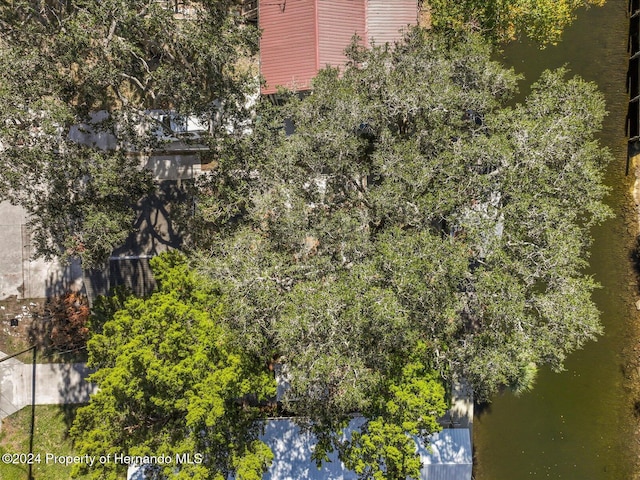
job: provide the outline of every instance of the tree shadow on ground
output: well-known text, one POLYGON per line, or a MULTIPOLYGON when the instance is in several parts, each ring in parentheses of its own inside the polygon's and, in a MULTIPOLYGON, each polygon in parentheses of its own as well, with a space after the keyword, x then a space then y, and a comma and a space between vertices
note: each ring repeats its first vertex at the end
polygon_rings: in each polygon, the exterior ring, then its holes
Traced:
POLYGON ((123 245, 115 249, 112 255, 116 257, 121 256, 156 255, 168 249, 180 248, 189 231, 187 221, 192 210, 193 198, 190 188, 193 182, 161 181, 155 191, 141 199, 135 207, 136 217, 133 226, 133 232, 126 240, 123 245))
POLYGON ((56 261, 51 268, 45 281, 45 298, 50 299, 63 296, 71 291, 79 291, 82 287, 82 267, 79 259, 71 259, 67 264, 56 261))
POLYGON ((60 395, 65 402, 59 405, 61 415, 68 429, 70 429, 76 417, 78 408, 89 403, 90 395, 96 391, 95 385, 88 382, 87 379, 95 370, 87 367, 83 364, 67 364, 64 369, 61 369, 58 387, 60 395))
POLYGON ((64 439, 70 438, 70 430, 74 422, 77 415, 78 409, 87 404, 64 404, 59 406, 59 412, 67 428, 64 433, 64 439))
POLYGON ((92 303, 101 295, 111 295, 115 287, 124 286, 137 295, 143 297, 149 295, 155 288, 155 282, 149 266, 149 259, 168 250, 183 249, 190 240, 193 229, 194 198, 193 181, 161 181, 154 192, 141 199, 135 207, 136 219, 132 226, 132 231, 124 243, 113 251, 106 265, 102 268, 97 268, 85 271, 85 285, 92 303))

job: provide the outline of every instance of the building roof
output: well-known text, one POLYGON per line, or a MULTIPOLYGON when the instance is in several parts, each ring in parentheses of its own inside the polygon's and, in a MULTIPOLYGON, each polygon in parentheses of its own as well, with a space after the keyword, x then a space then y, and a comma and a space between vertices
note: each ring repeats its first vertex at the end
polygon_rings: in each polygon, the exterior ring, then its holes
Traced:
POLYGON ((261 94, 275 94, 279 86, 296 91, 305 91, 311 89, 311 81, 324 66, 343 67, 348 59, 344 54, 354 35, 359 36, 361 45, 374 43, 380 45, 400 40, 408 25, 416 25, 418 20, 418 0, 313 0, 298 0, 294 2, 259 2, 259 25, 262 31, 260 43, 260 71, 266 83, 261 94))
MULTIPOLYGON (((329 455, 329 461, 322 464, 321 469, 317 468, 311 456, 316 443, 312 434, 301 430, 291 419, 270 419, 265 426, 265 431, 262 440, 270 447, 274 454, 273 463, 262 480, 357 480, 358 476, 353 471, 347 470, 334 452, 329 455)), ((417 450, 423 465, 421 480, 471 480, 472 464, 470 429, 461 428, 459 429, 445 429, 430 436, 429 447, 416 437, 417 450)), ((362 417, 356 417, 343 432, 347 437, 364 422, 362 417)))
MULTIPOLYGON (((271 449, 274 455, 272 465, 263 477, 263 480, 358 480, 357 473, 347 470, 334 451, 329 456, 329 461, 323 462, 319 470, 311 457, 316 441, 311 433, 303 431, 289 418, 267 420, 264 433, 261 438, 271 449)), ((429 448, 422 441, 416 440, 417 448, 423 464, 420 480, 471 480, 472 468, 472 459, 469 429, 445 429, 430 436, 429 448)), ((142 479, 145 467, 130 466, 127 479, 132 480, 142 479)), ((347 437, 364 422, 362 416, 353 419, 344 432, 347 437)))
POLYGON ((188 233, 184 228, 176 212, 172 217, 172 207, 179 207, 181 203, 191 206, 193 200, 176 181, 162 181, 155 191, 141 199, 135 207, 137 217, 133 226, 133 231, 122 245, 113 251, 105 268, 98 268, 85 271, 85 286, 88 297, 92 301, 99 295, 106 295, 116 286, 124 285, 140 297, 152 294, 156 284, 149 263, 150 258, 169 250, 180 249, 188 233))
POLYGON ((357 480, 357 476, 354 472, 347 470, 334 452, 329 455, 330 461, 323 463, 320 469, 317 468, 311 456, 316 444, 315 438, 311 433, 302 431, 291 419, 274 419, 268 421, 265 427, 265 431, 261 438, 272 450, 274 457, 271 467, 263 477, 264 480, 357 480))
POLYGON ((468 428, 458 428, 456 429, 444 429, 437 433, 430 436, 429 449, 423 443, 418 443, 418 448, 424 468, 439 465, 472 465, 472 458, 470 432, 468 428))

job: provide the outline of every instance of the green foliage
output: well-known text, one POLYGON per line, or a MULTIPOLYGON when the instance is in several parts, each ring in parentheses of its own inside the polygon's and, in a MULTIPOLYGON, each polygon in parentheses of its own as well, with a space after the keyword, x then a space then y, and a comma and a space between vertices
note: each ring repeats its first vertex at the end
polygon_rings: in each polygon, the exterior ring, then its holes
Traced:
POLYGON ((19 145, 0 153, 0 160, 5 171, 0 181, 0 190, 14 203, 23 206, 30 216, 28 223, 33 232, 34 244, 37 254, 49 259, 56 256, 64 258, 80 258, 86 268, 102 264, 115 247, 122 244, 131 230, 134 218, 133 204, 153 187, 149 174, 140 170, 135 162, 120 152, 106 153, 75 145, 68 145, 64 153, 57 152, 59 145, 49 144, 34 146, 27 151, 19 145))
POLYGON ((441 428, 436 419, 445 413, 447 406, 444 400, 445 393, 437 375, 427 369, 419 358, 427 353, 424 344, 420 343, 414 354, 415 360, 404 367, 398 382, 391 384, 386 395, 381 398, 378 405, 372 411, 366 412, 368 419, 360 430, 353 432, 351 438, 338 446, 341 460, 362 479, 404 480, 408 478, 420 479, 421 462, 416 450, 416 437, 427 443, 427 434, 439 431, 441 428))
POLYGON ((526 37, 543 46, 556 44, 560 39, 564 29, 572 23, 578 9, 591 6, 602 6, 607 0, 456 0, 430 0, 429 5, 432 23, 436 29, 447 30, 474 30, 479 31, 492 40, 501 42, 518 38, 526 37))
POLYGON ((139 157, 134 152, 149 153, 159 143, 152 133, 160 127, 159 121, 149 116, 149 109, 160 109, 198 116, 206 122, 220 113, 214 101, 224 98, 226 114, 237 113, 234 105, 243 105, 252 75, 248 68, 240 66, 239 58, 254 53, 257 43, 257 30, 240 24, 235 1, 207 0, 189 4, 192 13, 187 21, 159 2, 118 0, 49 2, 17 0, 0 7, 0 67, 4 73, 0 91, 0 166, 0 196, 24 207, 29 215, 37 254, 43 256, 78 257, 87 268, 103 263, 114 248, 122 243, 131 230, 134 218, 133 205, 153 187, 148 173, 141 170, 139 157), (80 145, 69 135, 75 125, 87 131, 87 124, 95 137, 111 138, 111 143, 105 151, 80 145), (110 112, 101 122, 90 114, 101 110, 110 112))
MULTIPOLYGON (((88 455, 169 455, 174 460, 163 472, 171 478, 219 479, 235 471, 238 479, 259 479, 273 457, 267 446, 257 440, 263 411, 256 405, 275 394, 275 385, 264 364, 232 345, 232 334, 223 324, 224 303, 217 293, 194 276, 181 255, 175 252, 153 258, 151 264, 159 283, 159 289, 147 299, 130 297, 103 327, 102 332, 94 334, 88 344, 90 365, 99 369, 90 378, 100 387, 88 405, 80 410, 71 432, 78 450, 88 455), (203 454, 202 464, 184 464, 175 472, 175 454, 203 454)), ((93 478, 115 478, 123 466, 109 463, 89 471, 93 478)))
POLYGON ((567 354, 601 332, 597 310, 589 296, 596 284, 583 273, 590 241, 589 228, 611 215, 604 203, 603 169, 610 156, 593 138, 604 117, 604 101, 594 85, 576 77, 568 79, 566 69, 545 72, 523 104, 509 106, 519 77, 491 60, 491 49, 476 34, 454 39, 414 29, 396 49, 351 47, 351 60, 343 72, 328 68, 319 73, 310 96, 285 95, 282 106, 261 106, 254 132, 220 163, 219 169, 202 186, 201 214, 212 230, 210 253, 197 259, 202 271, 219 282, 229 301, 229 325, 238 335, 237 341, 264 358, 280 358, 285 364, 291 385, 285 407, 311 419, 319 429, 337 431, 348 413, 370 411, 421 343, 426 345, 423 361, 445 378, 452 374, 469 379, 478 398, 486 398, 505 385, 520 389, 531 386, 537 366, 548 364, 559 370, 567 354), (285 119, 295 125, 296 133, 287 137, 282 126, 285 119), (230 196, 230 185, 242 195, 242 202, 230 196))
MULTIPOLYGON (((53 453, 57 456, 72 456, 79 455, 78 451, 73 448, 72 442, 68 435, 69 426, 67 421, 74 416, 78 405, 36 405, 35 410, 35 425, 33 443, 33 454, 40 457, 40 462, 34 462, 32 468, 33 478, 41 479, 66 479, 70 478, 72 466, 62 463, 46 462, 46 453, 53 453)), ((2 420, 2 432, 0 432, 0 455, 29 452, 30 444, 31 408, 26 407, 2 420)), ((18 463, 12 464, 3 462, 0 468, 0 473, 2 480, 24 480, 28 478, 29 467, 26 463, 18 463)), ((89 480, 87 476, 75 477, 81 480, 89 480)))

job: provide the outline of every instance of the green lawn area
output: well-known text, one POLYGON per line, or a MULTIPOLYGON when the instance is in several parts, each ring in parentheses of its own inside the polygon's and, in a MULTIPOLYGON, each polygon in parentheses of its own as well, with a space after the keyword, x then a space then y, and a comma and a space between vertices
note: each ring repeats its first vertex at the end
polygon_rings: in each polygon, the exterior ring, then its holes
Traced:
MULTIPOLYGON (((48 453, 58 456, 75 455, 71 440, 68 436, 68 423, 74 418, 77 406, 68 406, 49 405, 36 407, 35 431, 33 452, 40 455, 40 463, 33 463, 33 476, 35 480, 71 480, 71 467, 51 462, 47 464, 44 457, 48 453)), ((31 407, 26 407, 4 420, 0 434, 0 480, 28 480, 28 465, 9 465, 1 460, 3 453, 29 453, 29 439, 31 412, 31 407)), ((76 477, 82 479, 88 479, 88 476, 76 477)))

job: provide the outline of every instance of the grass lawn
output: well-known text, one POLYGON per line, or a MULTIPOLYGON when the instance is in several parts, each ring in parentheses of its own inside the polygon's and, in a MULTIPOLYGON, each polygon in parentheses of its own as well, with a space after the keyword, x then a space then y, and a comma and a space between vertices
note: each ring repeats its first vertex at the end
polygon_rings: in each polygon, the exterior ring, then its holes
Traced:
MULTIPOLYGON (((68 436, 68 424, 74 417, 77 406, 69 406, 48 405, 44 406, 36 406, 36 413, 34 443, 33 454, 40 453, 41 457, 40 463, 33 463, 33 476, 35 480, 71 480, 71 467, 52 463, 46 464, 45 459, 46 452, 57 456, 64 455, 75 455, 71 440, 68 436)), ((0 480, 28 480, 28 465, 8 465, 1 460, 3 453, 29 453, 29 439, 31 412, 31 407, 26 407, 3 420, 0 436, 0 480)), ((87 479, 87 476, 76 477, 82 479, 87 479)))

